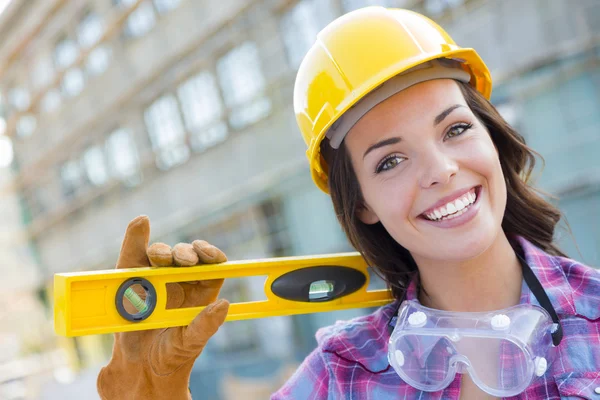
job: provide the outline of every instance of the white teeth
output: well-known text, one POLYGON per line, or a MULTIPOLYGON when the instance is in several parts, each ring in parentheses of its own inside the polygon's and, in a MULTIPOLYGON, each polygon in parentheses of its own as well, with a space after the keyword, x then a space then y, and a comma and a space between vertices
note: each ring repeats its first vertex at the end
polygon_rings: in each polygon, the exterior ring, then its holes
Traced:
POLYGON ((474 192, 468 192, 461 198, 455 200, 455 201, 447 203, 446 205, 436 209, 429 213, 425 214, 428 219, 436 221, 442 219, 449 219, 454 218, 460 215, 466 211, 465 209, 476 201, 477 197, 474 192))
POLYGON ((454 214, 457 210, 455 204, 451 203, 448 203, 446 206, 446 208, 449 214, 454 214))
POLYGON ((461 215, 466 212, 466 209, 464 209, 462 210, 457 212, 457 213, 450 215, 444 219, 446 219, 446 220, 455 218, 461 215))

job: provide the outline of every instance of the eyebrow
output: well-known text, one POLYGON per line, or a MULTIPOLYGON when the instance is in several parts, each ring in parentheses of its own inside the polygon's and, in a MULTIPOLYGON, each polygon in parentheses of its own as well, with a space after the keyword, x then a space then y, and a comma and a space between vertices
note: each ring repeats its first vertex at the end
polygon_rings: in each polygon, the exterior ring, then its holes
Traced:
POLYGON ((449 107, 445 110, 435 117, 433 126, 435 127, 436 126, 442 122, 451 112, 458 108, 463 107, 465 106, 460 104, 456 104, 449 107))
POLYGON ((402 140, 400 137, 393 137, 381 141, 374 144, 369 147, 365 152, 363 156, 363 160, 365 158, 368 153, 376 149, 380 148, 384 146, 390 145, 398 143, 402 140))
MULTIPOLYGON (((371 151, 389 145, 398 143, 402 140, 401 137, 393 137, 381 141, 374 144, 369 147, 365 152, 363 156, 363 160, 371 151)), ((442 122, 450 113, 456 109, 462 107, 466 107, 460 104, 456 104, 449 107, 445 110, 441 112, 438 116, 435 117, 434 122, 434 126, 436 126, 442 122)))

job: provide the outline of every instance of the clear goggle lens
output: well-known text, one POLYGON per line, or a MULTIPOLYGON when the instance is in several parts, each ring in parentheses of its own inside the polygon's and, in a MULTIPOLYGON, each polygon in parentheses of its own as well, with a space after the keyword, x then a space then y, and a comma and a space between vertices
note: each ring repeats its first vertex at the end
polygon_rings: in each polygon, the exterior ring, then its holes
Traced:
POLYGON ((480 337, 458 338, 460 337, 412 335, 408 334, 402 336, 392 344, 390 355, 392 365, 409 384, 422 390, 431 391, 443 389, 453 380, 456 373, 468 372, 480 386, 484 386, 493 391, 508 393, 527 385, 531 379, 530 357, 517 345, 510 340, 480 337))
POLYGON ((388 356, 390 363, 403 380, 415 388, 425 391, 435 391, 443 389, 451 383, 457 373, 469 373, 474 383, 486 392, 499 397, 507 397, 521 393, 531 382, 534 376, 542 376, 553 356, 550 350, 552 343, 551 328, 553 324, 547 312, 539 307, 531 305, 520 305, 493 312, 469 313, 443 311, 426 308, 414 301, 406 301, 400 308, 397 321, 389 342, 388 356))

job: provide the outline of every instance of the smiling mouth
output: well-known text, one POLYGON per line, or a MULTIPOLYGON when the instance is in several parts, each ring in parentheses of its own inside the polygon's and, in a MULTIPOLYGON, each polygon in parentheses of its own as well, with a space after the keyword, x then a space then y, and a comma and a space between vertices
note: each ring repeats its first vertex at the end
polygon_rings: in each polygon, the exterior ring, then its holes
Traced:
POLYGON ((442 221, 455 218, 465 213, 477 200, 481 191, 481 186, 476 186, 460 197, 440 207, 438 207, 431 211, 421 214, 419 217, 432 221, 442 221))

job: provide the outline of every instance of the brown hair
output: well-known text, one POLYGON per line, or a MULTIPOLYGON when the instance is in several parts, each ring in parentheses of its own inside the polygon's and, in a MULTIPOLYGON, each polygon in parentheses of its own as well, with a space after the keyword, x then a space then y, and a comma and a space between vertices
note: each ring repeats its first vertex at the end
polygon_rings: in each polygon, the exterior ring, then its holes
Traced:
MULTIPOLYGON (((507 188, 507 202, 502 227, 508 237, 518 235, 523 237, 548 253, 555 255, 565 256, 553 242, 553 238, 555 227, 561 217, 560 211, 540 196, 538 191, 528 184, 529 179, 535 165, 537 153, 527 146, 523 137, 512 128, 501 116, 492 104, 467 83, 457 82, 468 105, 477 118, 487 129, 497 149, 507 188)), ((403 296, 407 284, 417 271, 417 267, 410 253, 393 239, 380 222, 370 225, 364 223, 357 217, 357 211, 364 201, 349 155, 343 141, 338 150, 333 150, 326 139, 320 146, 324 158, 329 166, 329 189, 337 217, 350 242, 385 281, 395 297, 399 299, 403 296)))

